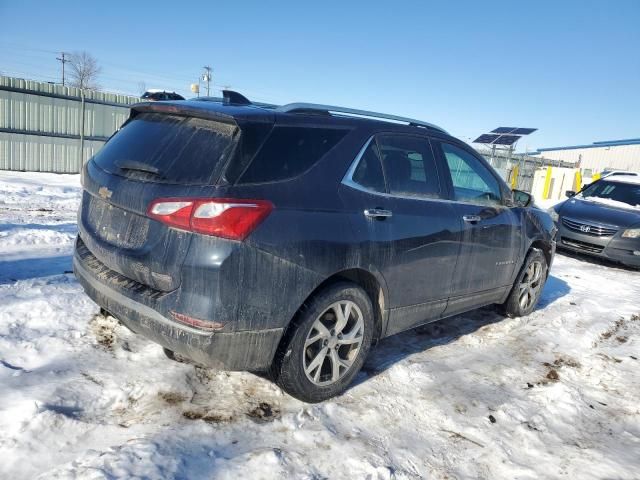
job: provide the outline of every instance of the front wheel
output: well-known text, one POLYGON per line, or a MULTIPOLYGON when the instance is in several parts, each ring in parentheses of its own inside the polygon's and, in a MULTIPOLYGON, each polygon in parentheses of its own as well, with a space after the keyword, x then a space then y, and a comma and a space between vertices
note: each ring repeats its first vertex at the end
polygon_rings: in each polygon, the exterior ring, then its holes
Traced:
POLYGON ((275 359, 272 371, 275 380, 284 391, 305 402, 319 402, 342 393, 349 385, 362 366, 370 348, 374 329, 373 311, 370 299, 364 290, 352 283, 342 282, 331 286, 315 295, 303 308, 291 327, 275 359))
POLYGON ((510 317, 516 317, 525 316, 531 313, 534 309, 540 298, 545 283, 547 278, 547 272, 548 268, 546 258, 541 250, 537 249, 532 249, 528 255, 521 271, 517 278, 510 294, 503 306, 504 312, 510 317))

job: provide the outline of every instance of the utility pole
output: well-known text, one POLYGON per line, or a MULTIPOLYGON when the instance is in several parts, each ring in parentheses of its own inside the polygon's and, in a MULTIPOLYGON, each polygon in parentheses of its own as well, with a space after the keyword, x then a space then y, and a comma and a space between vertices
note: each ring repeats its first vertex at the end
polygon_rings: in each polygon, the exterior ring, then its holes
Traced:
POLYGON ((56 59, 62 63, 62 84, 64 87, 65 83, 65 63, 69 62, 69 60, 64 56, 69 55, 64 52, 61 52, 61 57, 56 57, 56 59))
POLYGON ((210 88, 211 76, 212 68, 209 66, 204 66, 205 73, 203 74, 202 79, 207 85, 207 97, 211 96, 210 95, 210 88))

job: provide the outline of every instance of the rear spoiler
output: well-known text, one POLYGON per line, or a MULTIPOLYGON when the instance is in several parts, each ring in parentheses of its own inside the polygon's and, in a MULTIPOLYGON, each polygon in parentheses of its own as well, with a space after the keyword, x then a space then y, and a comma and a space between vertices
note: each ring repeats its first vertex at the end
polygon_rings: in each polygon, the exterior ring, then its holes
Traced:
POLYGON ((132 105, 129 120, 141 113, 158 113, 171 115, 186 116, 205 119, 242 127, 245 122, 256 123, 262 123, 273 124, 275 120, 275 116, 273 111, 253 105, 207 101, 185 100, 187 101, 175 101, 143 102, 132 105))
POLYGON ((143 102, 132 105, 129 120, 141 113, 159 113, 171 115, 186 116, 211 120, 236 125, 237 123, 233 115, 224 113, 212 108, 202 108, 190 102, 178 101, 172 102, 143 102))

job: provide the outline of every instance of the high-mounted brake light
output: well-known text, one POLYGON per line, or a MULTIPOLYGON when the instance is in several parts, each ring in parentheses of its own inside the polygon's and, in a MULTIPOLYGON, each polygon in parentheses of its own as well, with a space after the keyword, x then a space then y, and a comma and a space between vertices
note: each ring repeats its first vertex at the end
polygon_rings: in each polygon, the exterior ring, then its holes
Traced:
POLYGON ((207 198, 163 198, 152 201, 147 212, 148 216, 172 227, 193 232, 236 240, 242 240, 252 232, 263 219, 267 217, 273 208, 273 204, 269 201, 240 199, 219 198, 215 199, 207 198))

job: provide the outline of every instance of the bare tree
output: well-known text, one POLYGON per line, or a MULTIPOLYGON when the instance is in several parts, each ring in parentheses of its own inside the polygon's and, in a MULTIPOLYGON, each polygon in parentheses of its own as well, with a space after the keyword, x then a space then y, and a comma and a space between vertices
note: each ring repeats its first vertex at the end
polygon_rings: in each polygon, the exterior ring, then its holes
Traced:
POLYGON ((69 60, 70 68, 70 85, 79 88, 96 90, 100 88, 97 80, 101 70, 101 68, 94 57, 86 51, 72 53, 69 60))
POLYGON ((139 81, 138 84, 138 91, 140 96, 141 96, 147 91, 146 82, 142 81, 139 81))

